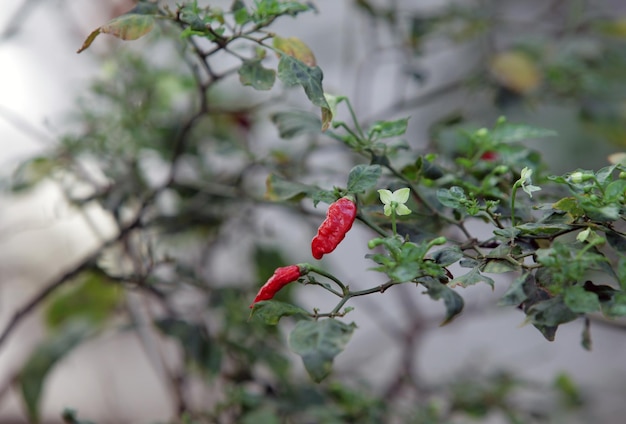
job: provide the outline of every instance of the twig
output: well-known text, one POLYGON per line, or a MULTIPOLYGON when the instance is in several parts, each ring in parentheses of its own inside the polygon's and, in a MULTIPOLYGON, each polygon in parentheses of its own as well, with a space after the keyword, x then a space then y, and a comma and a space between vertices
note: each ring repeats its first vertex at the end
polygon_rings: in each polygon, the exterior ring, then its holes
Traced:
POLYGON ((143 208, 134 220, 122 229, 116 237, 104 243, 93 253, 72 268, 61 275, 49 283, 29 301, 27 302, 15 312, 11 319, 0 335, 0 348, 23 319, 37 307, 55 291, 66 282, 92 266, 101 254, 103 250, 111 246, 126 236, 131 231, 140 225, 143 208))

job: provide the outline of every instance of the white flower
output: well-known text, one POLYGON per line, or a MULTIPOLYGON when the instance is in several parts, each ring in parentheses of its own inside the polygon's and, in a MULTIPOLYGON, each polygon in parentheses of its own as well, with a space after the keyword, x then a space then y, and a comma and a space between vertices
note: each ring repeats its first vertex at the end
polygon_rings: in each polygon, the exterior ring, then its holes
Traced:
POLYGON ((407 215, 411 213, 411 211, 405 204, 408 200, 410 192, 410 188, 401 188, 392 193, 390 190, 380 189, 378 191, 381 201, 384 205, 384 213, 386 216, 390 216, 394 210, 397 215, 407 215))
POLYGON ((532 185, 531 177, 532 177, 533 170, 527 167, 524 167, 521 172, 520 179, 515 183, 522 187, 522 188, 532 199, 532 192, 541 190, 541 188, 537 186, 532 185))

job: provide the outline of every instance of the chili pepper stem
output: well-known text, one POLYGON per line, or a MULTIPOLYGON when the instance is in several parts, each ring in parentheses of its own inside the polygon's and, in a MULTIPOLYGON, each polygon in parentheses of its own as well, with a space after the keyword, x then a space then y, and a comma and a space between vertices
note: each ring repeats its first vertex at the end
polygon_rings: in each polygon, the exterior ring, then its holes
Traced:
POLYGON ((346 285, 343 284, 338 278, 326 271, 313 265, 310 265, 310 272, 312 272, 320 275, 329 279, 335 283, 340 288, 343 295, 343 296, 347 296, 349 294, 349 290, 346 285))
POLYGON ((396 220, 396 212, 395 208, 392 208, 391 218, 392 230, 393 235, 395 236, 397 235, 396 220))

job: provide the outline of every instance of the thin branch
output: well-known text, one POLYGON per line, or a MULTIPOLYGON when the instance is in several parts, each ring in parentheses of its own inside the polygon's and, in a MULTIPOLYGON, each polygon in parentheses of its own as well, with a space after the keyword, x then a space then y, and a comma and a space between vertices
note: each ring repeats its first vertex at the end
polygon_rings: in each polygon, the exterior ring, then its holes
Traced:
POLYGON ((79 263, 49 283, 39 292, 35 296, 16 311, 4 329, 0 334, 0 349, 11 334, 22 320, 34 310, 55 291, 65 283, 91 267, 99 257, 103 251, 125 237, 129 233, 140 225, 143 208, 134 220, 122 229, 116 237, 104 243, 93 253, 84 259, 79 263))

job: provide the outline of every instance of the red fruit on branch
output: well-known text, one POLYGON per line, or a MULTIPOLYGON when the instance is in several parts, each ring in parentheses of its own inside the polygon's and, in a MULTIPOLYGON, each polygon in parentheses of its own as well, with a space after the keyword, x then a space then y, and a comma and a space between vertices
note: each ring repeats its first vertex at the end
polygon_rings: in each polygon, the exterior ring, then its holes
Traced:
POLYGON ((481 155, 481 159, 487 161, 494 161, 498 159, 498 155, 497 152, 493 151, 486 151, 481 155))
POLYGON ((345 237, 346 233, 350 230, 357 214, 356 204, 350 198, 344 197, 329 205, 326 218, 319 228, 317 234, 313 239, 311 245, 313 258, 320 260, 324 254, 332 252, 345 237))
POLYGON ((289 265, 289 266, 277 268, 274 273, 260 289, 257 294, 253 302, 250 306, 251 309, 254 305, 254 304, 260 301, 272 299, 278 291, 288 284, 296 280, 307 273, 308 269, 305 267, 297 265, 289 265))

